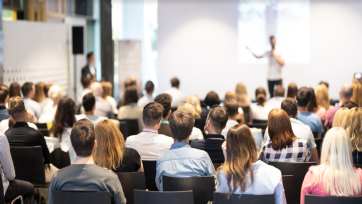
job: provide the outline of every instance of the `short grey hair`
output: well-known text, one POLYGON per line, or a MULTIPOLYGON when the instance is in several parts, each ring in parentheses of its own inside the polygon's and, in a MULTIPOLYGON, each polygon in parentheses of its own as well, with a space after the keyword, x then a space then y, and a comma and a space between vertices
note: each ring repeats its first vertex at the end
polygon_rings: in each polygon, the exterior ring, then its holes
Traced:
POLYGON ((348 83, 344 83, 346 84, 343 84, 340 90, 341 96, 344 98, 349 100, 352 97, 353 91, 352 85, 348 83))

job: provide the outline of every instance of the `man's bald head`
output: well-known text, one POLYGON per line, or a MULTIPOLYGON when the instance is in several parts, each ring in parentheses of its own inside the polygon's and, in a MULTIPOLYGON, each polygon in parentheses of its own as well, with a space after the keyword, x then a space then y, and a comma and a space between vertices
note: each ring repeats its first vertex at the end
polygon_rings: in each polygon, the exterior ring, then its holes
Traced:
POLYGON ((93 93, 93 94, 96 98, 98 96, 102 97, 103 95, 103 90, 102 86, 99 82, 95 82, 91 84, 91 89, 93 93))
POLYGON ((340 97, 341 97, 348 100, 352 97, 353 91, 352 85, 347 83, 343 84, 340 90, 340 97))

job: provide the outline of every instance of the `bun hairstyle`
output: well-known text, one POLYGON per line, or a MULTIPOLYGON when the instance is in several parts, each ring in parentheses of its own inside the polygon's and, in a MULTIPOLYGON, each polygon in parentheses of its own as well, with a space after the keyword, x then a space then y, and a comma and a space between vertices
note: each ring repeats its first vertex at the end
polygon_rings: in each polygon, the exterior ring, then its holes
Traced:
POLYGON ((266 100, 266 90, 262 87, 260 87, 256 89, 255 93, 256 99, 258 103, 258 105, 263 105, 263 104, 266 100))

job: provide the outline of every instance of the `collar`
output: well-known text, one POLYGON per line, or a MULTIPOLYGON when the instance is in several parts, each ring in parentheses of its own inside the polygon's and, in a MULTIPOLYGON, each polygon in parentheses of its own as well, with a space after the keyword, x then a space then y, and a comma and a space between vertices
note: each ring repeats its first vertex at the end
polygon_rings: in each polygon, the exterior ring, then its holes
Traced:
POLYGON ((0 110, 6 109, 6 107, 4 106, 0 106, 0 110))
POLYGON ((173 143, 171 146, 170 150, 174 149, 185 148, 191 148, 191 147, 188 143, 184 142, 180 142, 176 143, 173 143))
POLYGON ((151 133, 158 134, 158 131, 157 130, 144 128, 142 132, 147 133, 151 133))
POLYGON ((12 127, 16 128, 14 127, 29 127, 27 123, 25 122, 16 122, 16 124, 12 127))
POLYGON ((225 137, 222 135, 212 134, 208 134, 204 137, 207 139, 220 139, 225 140, 225 137))
POLYGON ((23 97, 23 100, 30 99, 27 97, 23 97))
POLYGON ((169 121, 163 120, 162 120, 161 124, 169 124, 169 121))

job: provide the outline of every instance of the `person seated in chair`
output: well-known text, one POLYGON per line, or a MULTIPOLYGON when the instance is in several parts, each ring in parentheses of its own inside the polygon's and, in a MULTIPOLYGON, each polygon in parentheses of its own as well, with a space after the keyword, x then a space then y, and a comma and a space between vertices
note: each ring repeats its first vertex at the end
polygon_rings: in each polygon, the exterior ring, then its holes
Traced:
POLYGON ((87 93, 83 98, 82 104, 84 109, 85 113, 80 115, 76 115, 76 119, 78 120, 86 118, 87 119, 91 121, 94 125, 96 127, 99 122, 104 120, 108 120, 108 118, 107 117, 99 116, 94 115, 94 111, 96 106, 96 100, 92 93, 87 93))
POLYGON ((7 102, 8 104, 9 96, 9 90, 7 86, 5 85, 0 85, 0 121, 5 120, 3 119, 8 119, 10 117, 8 111, 8 109, 6 107, 7 102))
POLYGON ((285 97, 285 89, 283 85, 277 85, 274 91, 274 96, 267 101, 266 104, 267 105, 272 108, 280 108, 281 106, 281 104, 285 97))
POLYGON ((159 94, 154 100, 158 103, 162 105, 164 109, 163 113, 163 117, 160 128, 159 128, 158 132, 167 136, 172 137, 172 134, 170 129, 169 122, 168 120, 171 114, 171 109, 172 97, 170 94, 164 93, 163 94, 159 94))

